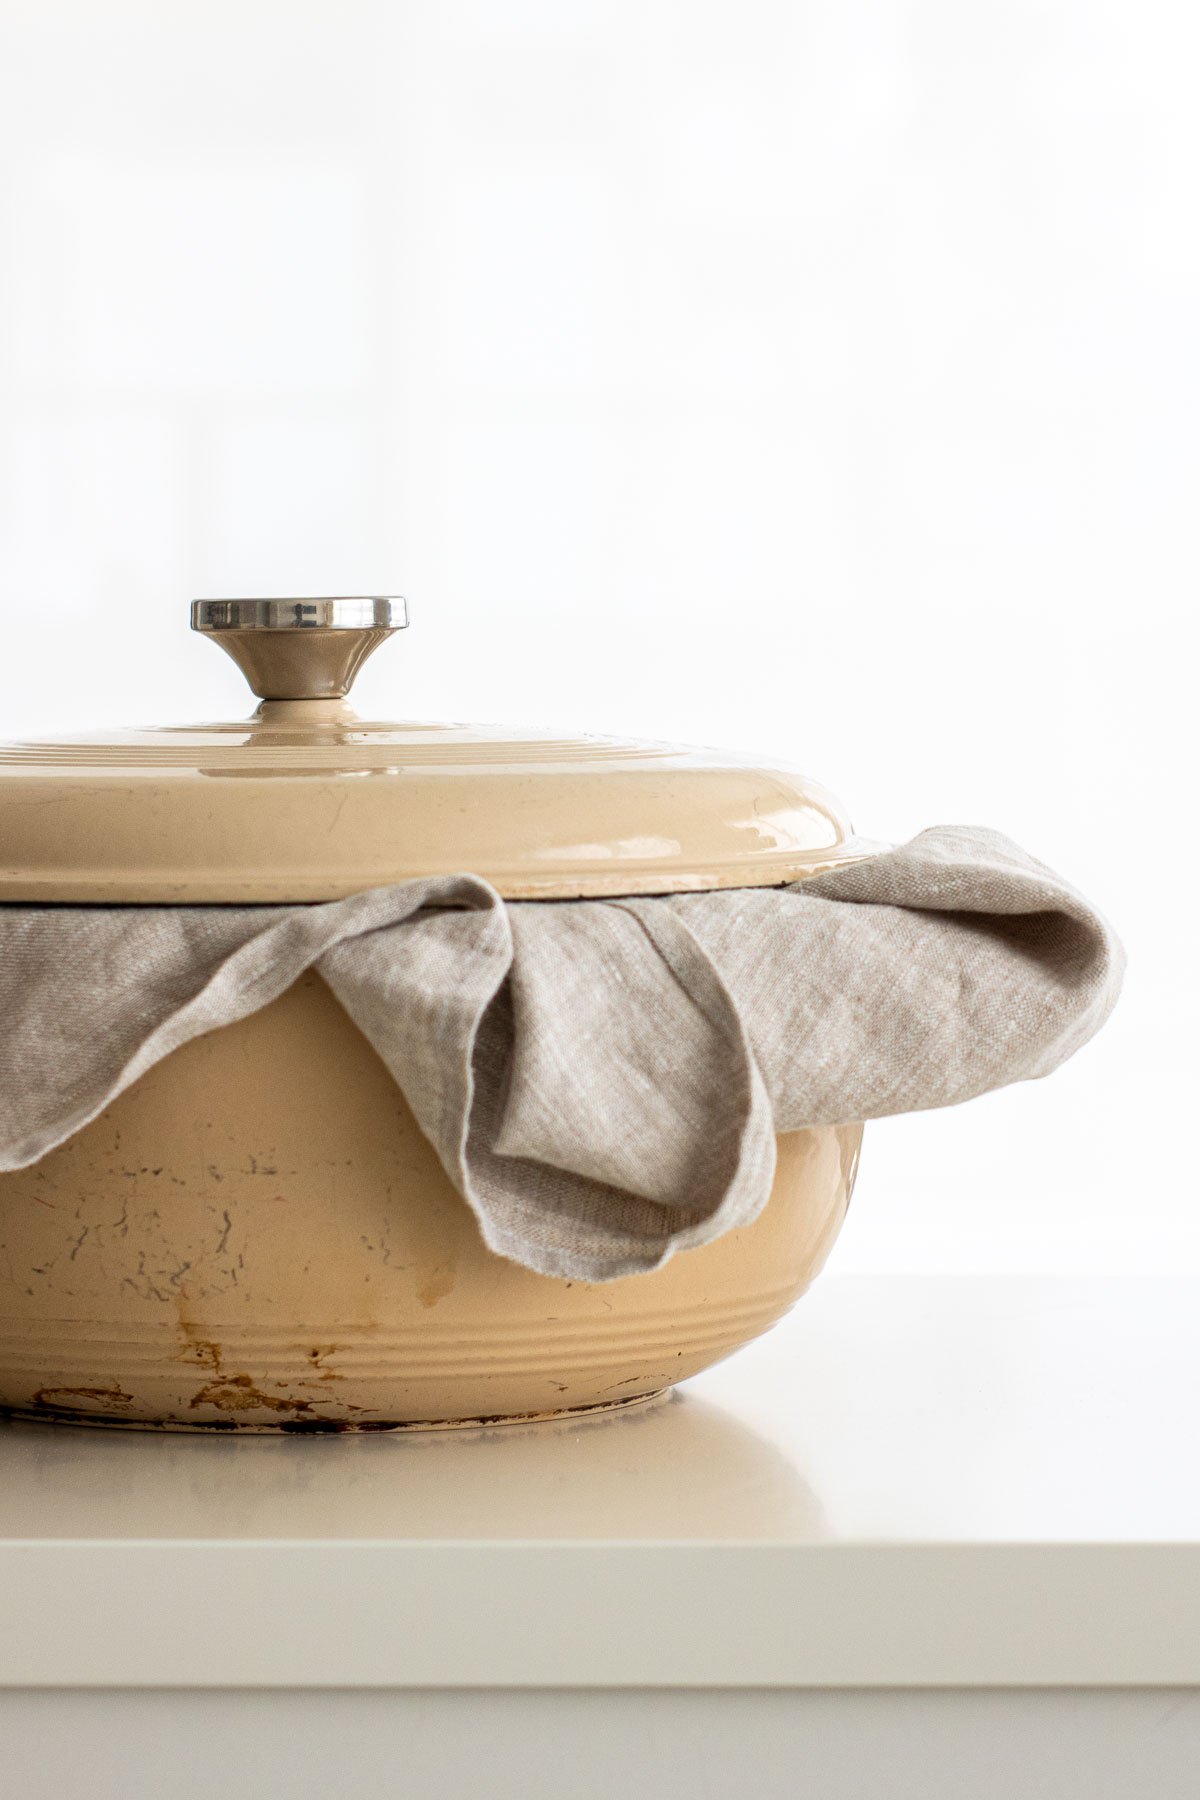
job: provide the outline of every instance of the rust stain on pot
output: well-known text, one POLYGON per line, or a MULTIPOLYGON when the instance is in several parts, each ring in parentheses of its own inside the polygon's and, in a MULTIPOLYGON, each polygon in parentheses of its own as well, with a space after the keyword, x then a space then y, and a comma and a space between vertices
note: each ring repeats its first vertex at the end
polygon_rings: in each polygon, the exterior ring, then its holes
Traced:
POLYGON ((315 1346, 308 1351, 308 1359, 319 1380, 326 1382, 342 1381, 346 1378, 341 1372, 324 1366, 324 1359, 333 1355, 345 1346, 334 1344, 326 1346, 315 1346))
POLYGON ((276 1412, 308 1413, 313 1409, 310 1402, 299 1400, 287 1400, 279 1396, 267 1394, 255 1386, 249 1375, 239 1374, 214 1381, 199 1390, 189 1403, 189 1410, 209 1405, 218 1410, 229 1412, 254 1410, 262 1408, 276 1412))
POLYGON ((455 1284, 456 1272, 454 1259, 452 1257, 435 1266, 417 1288, 417 1295, 423 1308, 430 1309, 451 1292, 455 1284))
MULTIPOLYGON (((189 1411, 208 1406, 227 1414, 260 1410, 298 1415, 312 1413, 312 1403, 302 1399, 289 1400, 261 1389, 248 1373, 226 1374, 224 1370, 224 1350, 216 1340, 198 1335, 204 1328, 184 1315, 182 1300, 179 1310, 179 1324, 186 1341, 175 1360, 193 1362, 209 1370, 215 1378, 200 1388, 188 1403, 189 1411)), ((345 1379, 340 1373, 323 1367, 323 1361, 342 1345, 313 1346, 308 1352, 308 1362, 319 1380, 332 1382, 345 1379)))
POLYGON ((63 1387, 43 1387, 34 1395, 31 1403, 34 1407, 52 1411, 79 1411, 79 1408, 64 1407, 54 1396, 93 1401, 100 1405, 125 1406, 133 1404, 133 1397, 122 1389, 117 1383, 110 1387, 67 1386, 63 1387))
POLYGON ((205 1328, 185 1315, 186 1298, 181 1293, 176 1303, 179 1316, 179 1328, 185 1340, 183 1347, 173 1356, 173 1360, 192 1362, 208 1368, 216 1375, 221 1374, 223 1353, 220 1345, 215 1341, 200 1335, 205 1328))

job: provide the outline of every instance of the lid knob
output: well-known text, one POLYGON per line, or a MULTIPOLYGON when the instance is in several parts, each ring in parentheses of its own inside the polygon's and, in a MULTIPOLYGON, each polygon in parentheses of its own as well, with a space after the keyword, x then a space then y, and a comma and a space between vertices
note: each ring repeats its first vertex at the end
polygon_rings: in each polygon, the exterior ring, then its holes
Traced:
POLYGON ((330 598, 194 600, 191 611, 191 628, 209 636, 235 660, 255 694, 265 700, 343 699, 365 660, 390 634, 408 625, 406 603, 401 597, 330 598))

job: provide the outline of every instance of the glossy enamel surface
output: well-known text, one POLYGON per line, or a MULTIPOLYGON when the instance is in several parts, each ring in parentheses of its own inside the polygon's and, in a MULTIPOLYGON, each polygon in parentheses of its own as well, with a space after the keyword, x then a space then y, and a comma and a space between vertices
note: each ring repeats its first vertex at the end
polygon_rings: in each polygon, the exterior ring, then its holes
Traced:
POLYGON ((722 751, 494 727, 360 721, 343 701, 267 701, 247 721, 0 746, 0 902, 103 903, 301 902, 326 900, 420 876, 470 872, 489 880, 508 898, 556 898, 677 891, 784 883, 854 857, 849 821, 833 795, 797 773, 722 751))
POLYGON ((490 1253, 383 1065, 317 975, 311 973, 261 1013, 188 1044, 150 1071, 95 1121, 33 1168, 0 1176, 0 1252, 9 1276, 0 1288, 0 1407, 45 1419, 150 1427, 310 1431, 537 1415, 609 1405, 654 1393, 724 1357, 786 1313, 822 1265, 848 1205, 862 1128, 832 1127, 781 1138, 774 1195, 756 1223, 675 1258, 657 1273, 599 1285, 544 1278, 490 1253))

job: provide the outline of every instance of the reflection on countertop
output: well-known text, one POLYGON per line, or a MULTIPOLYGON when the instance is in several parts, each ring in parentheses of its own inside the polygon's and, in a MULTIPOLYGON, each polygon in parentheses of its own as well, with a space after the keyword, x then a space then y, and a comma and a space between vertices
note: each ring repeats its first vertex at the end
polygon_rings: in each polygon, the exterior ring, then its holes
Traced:
POLYGON ((678 1392, 643 1406, 593 1416, 527 1425, 311 1438, 128 1432, 0 1421, 0 1537, 364 1539, 759 1539, 820 1540, 827 1534, 819 1502, 784 1454, 720 1407, 678 1392))

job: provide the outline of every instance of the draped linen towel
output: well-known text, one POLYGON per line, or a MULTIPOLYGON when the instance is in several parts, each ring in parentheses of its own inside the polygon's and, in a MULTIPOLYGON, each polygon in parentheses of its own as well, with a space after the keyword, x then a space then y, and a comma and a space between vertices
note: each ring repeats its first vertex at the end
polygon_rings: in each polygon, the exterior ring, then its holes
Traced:
POLYGON ((1110 926, 1073 888, 998 832, 945 825, 861 861, 791 885, 636 899, 509 903, 471 874, 416 880, 325 904, 298 906, 0 907, 0 1169, 27 1167, 82 1127, 151 1066, 187 1040, 256 1012, 314 966, 384 1061, 493 1250, 543 1274, 601 1281, 646 1271, 757 1217, 770 1191, 777 1133, 954 1104, 1004 1084, 1047 1075, 1098 1030, 1117 999, 1125 958, 1110 926))

